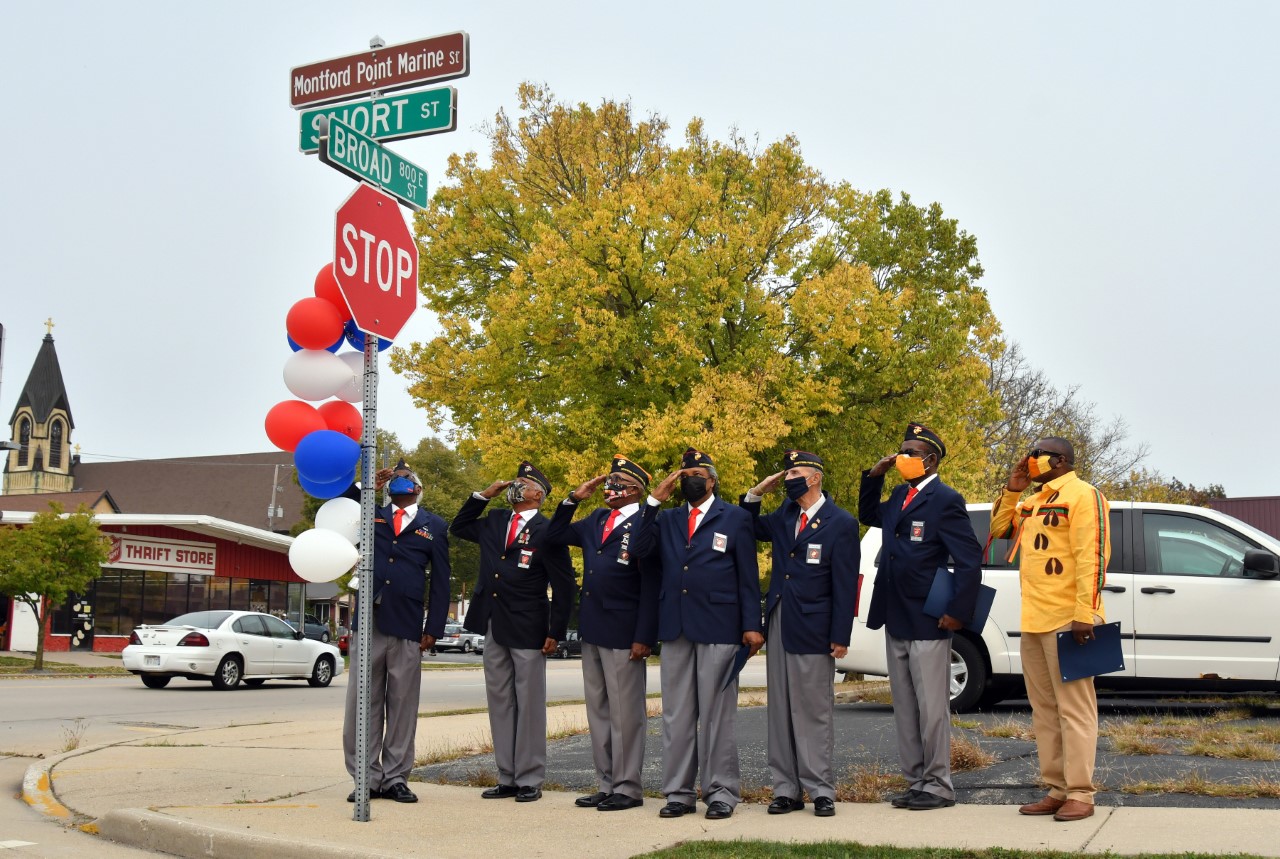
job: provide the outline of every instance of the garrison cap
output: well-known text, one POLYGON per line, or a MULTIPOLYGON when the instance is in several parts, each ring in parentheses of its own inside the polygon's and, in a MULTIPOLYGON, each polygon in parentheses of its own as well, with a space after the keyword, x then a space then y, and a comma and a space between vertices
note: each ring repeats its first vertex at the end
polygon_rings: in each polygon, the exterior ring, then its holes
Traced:
POLYGON ((793 449, 784 452, 781 470, 785 471, 795 467, 809 467, 825 472, 823 459, 815 453, 793 449))
POLYGON ((518 467, 516 477, 530 479, 539 485, 545 494, 550 494, 552 489, 550 481, 538 468, 528 461, 522 461, 518 467))
POLYGON ((905 433, 904 440, 909 441, 913 440, 925 442, 936 449, 939 459, 946 456, 946 448, 939 436, 930 429, 918 423, 913 423, 908 425, 905 433))
POLYGON ((413 481, 418 487, 422 487, 422 483, 418 477, 413 471, 402 456, 393 470, 393 476, 402 476, 407 477, 413 481))
POLYGON ((682 457, 682 468, 710 467, 714 467, 714 463, 711 457, 704 452, 699 451, 693 448, 688 448, 684 453, 682 457))
POLYGON ((639 480, 644 488, 648 488, 651 477, 649 473, 636 463, 628 458, 620 454, 615 454, 612 460, 610 472, 620 472, 631 476, 639 480))

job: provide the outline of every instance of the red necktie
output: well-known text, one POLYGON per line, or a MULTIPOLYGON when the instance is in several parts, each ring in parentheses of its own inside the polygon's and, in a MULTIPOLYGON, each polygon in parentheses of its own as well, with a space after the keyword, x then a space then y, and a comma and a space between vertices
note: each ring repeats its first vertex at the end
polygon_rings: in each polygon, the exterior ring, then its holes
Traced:
POLYGON ((393 522, 393 527, 394 531, 397 535, 401 532, 404 515, 403 509, 398 508, 394 511, 393 522))
POLYGON ((508 548, 513 544, 520 529, 520 522, 521 516, 517 513, 513 513, 506 543, 508 548))
POLYGON ((804 530, 808 522, 807 514, 803 511, 802 511, 799 518, 795 537, 798 537, 804 530))
POLYGON ((905 509, 912 501, 918 492, 917 488, 912 485, 909 489, 901 509, 905 509))
POLYGON ((607 539, 613 529, 614 525, 620 514, 620 510, 615 509, 611 513, 606 522, 603 528, 602 539, 602 543, 607 539))
POLYGON ((701 515, 701 510, 696 507, 691 507, 690 510, 688 528, 688 532, 690 543, 694 533, 698 516, 701 515))

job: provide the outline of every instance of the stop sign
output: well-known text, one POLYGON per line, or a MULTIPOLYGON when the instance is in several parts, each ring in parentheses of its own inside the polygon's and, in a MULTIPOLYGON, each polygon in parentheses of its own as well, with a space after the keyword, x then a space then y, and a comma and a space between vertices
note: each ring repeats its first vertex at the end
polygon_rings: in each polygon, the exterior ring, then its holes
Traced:
POLYGON ((417 307, 418 248, 394 198, 368 185, 360 184, 338 209, 336 215, 334 276, 359 330, 390 340, 394 339, 417 307))

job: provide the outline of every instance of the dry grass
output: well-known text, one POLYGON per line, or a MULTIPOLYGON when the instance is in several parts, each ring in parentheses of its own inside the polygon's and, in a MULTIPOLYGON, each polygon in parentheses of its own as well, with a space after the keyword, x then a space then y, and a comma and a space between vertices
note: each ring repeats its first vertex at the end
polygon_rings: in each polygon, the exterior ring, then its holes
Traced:
POLYGON ((836 800, 842 802, 874 803, 883 801, 888 794, 901 792, 907 788, 906 779, 898 772, 888 770, 878 763, 850 767, 845 778, 836 784, 836 800))
POLYGON ((1219 797, 1252 798, 1280 798, 1280 783, 1257 778, 1241 783, 1230 783, 1210 781, 1198 773, 1192 773, 1178 779, 1169 779, 1157 782, 1131 782, 1123 784, 1120 789, 1124 792, 1135 794, 1160 794, 1177 793, 1219 797))
POLYGON ((484 788, 497 786, 497 779, 495 774, 487 771, 472 770, 460 777, 447 777, 443 775, 437 777, 432 783, 484 788))
POLYGON ((968 720, 953 716, 951 719, 951 723, 952 727, 966 729, 975 729, 980 727, 981 723, 975 720, 968 720))
POLYGON ((1225 743, 1198 741, 1184 749, 1185 754, 1224 759, 1270 761, 1277 760, 1279 756, 1274 745, 1245 740, 1240 740, 1225 743))
POLYGON ((985 768, 996 762, 996 757, 985 750, 975 742, 965 737, 953 737, 951 742, 950 755, 950 764, 952 772, 961 772, 985 768))
POLYGON ((63 741, 62 752, 69 752, 78 749, 82 742, 85 733, 88 727, 88 722, 82 718, 78 718, 71 724, 62 728, 63 741))
POLYGON ((491 753, 493 749, 492 743, 487 733, 478 731, 471 735, 469 743, 433 744, 415 757, 415 766, 423 766, 451 761, 470 756, 491 753))
POLYGON ((1011 738, 1031 741, 1035 739, 1034 729, 1029 721, 1024 721, 1011 717, 1006 717, 981 730, 984 735, 992 737, 1011 738))
POLYGON ((1111 723, 1104 730, 1100 730, 1100 734, 1109 738, 1113 752, 1122 755, 1149 756, 1169 753, 1170 749, 1153 739, 1148 732, 1148 727, 1123 723, 1111 723))
POLYGON ((752 804, 767 804, 771 802, 773 798, 773 793, 772 788, 763 786, 754 785, 750 786, 744 785, 741 788, 741 802, 752 804))

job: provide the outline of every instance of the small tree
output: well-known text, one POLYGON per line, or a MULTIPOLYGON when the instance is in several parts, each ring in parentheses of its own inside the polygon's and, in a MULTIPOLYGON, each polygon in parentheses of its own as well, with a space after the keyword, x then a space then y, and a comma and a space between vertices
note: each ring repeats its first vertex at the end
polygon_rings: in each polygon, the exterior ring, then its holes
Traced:
POLYGON ((110 542, 100 531, 90 511, 82 505, 74 514, 63 514, 61 505, 51 502, 47 511, 36 514, 31 523, 22 527, 0 525, 0 591, 29 606, 37 617, 38 629, 35 670, 43 670, 44 643, 50 610, 63 603, 70 594, 81 592, 99 576, 101 566, 108 558, 110 542))

